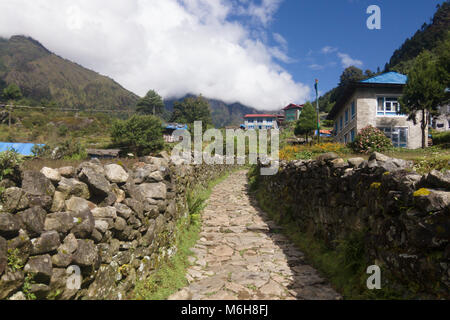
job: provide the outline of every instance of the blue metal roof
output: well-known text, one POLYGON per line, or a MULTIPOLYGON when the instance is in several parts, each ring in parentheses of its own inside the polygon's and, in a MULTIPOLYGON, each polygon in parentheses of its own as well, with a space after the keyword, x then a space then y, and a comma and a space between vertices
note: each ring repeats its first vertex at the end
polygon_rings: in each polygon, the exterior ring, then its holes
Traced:
POLYGON ((390 84, 406 84, 407 80, 407 76, 396 72, 389 72, 361 81, 361 83, 371 83, 390 84))
MULTIPOLYGON (((36 144, 32 143, 16 143, 4 142, 0 142, 0 152, 2 152, 13 149, 15 151, 20 154, 24 156, 32 156, 33 154, 31 151, 32 149, 36 144)), ((44 144, 37 144, 39 146, 44 146, 44 144)))

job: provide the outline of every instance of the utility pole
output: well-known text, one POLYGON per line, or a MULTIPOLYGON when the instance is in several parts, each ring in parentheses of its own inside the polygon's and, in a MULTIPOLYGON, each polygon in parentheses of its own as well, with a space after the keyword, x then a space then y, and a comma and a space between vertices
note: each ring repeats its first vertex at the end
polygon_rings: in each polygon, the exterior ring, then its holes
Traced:
POLYGON ((11 127, 11 121, 12 115, 11 115, 12 113, 12 109, 13 111, 12 105, 9 105, 8 108, 9 112, 8 113, 8 125, 10 129, 11 127))
POLYGON ((320 143, 320 114, 319 109, 318 92, 318 79, 316 79, 315 82, 316 100, 316 104, 317 122, 317 131, 318 143, 320 143))

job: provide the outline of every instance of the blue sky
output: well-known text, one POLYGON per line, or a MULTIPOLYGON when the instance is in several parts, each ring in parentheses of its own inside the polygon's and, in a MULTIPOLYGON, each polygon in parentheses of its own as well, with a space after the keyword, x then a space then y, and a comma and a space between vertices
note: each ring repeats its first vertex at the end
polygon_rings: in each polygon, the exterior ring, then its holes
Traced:
POLYGON ((336 86, 346 65, 354 64, 363 69, 376 70, 378 66, 382 69, 393 53, 402 43, 432 17, 440 0, 217 0, 1 0, 0 36, 7 37, 18 34, 30 35, 56 54, 109 77, 140 96, 144 96, 148 90, 154 89, 164 98, 180 98, 188 93, 197 94, 231 103, 236 101, 263 111, 276 111, 290 103, 301 103, 314 98, 313 82, 318 77, 320 93, 324 93, 336 86), (381 30, 370 30, 366 28, 367 9, 371 4, 381 7, 381 30))
POLYGON ((274 17, 269 31, 280 34, 285 38, 288 44, 288 56, 296 61, 291 63, 279 63, 291 73, 295 80, 312 86, 315 78, 319 78, 320 92, 324 93, 337 85, 340 75, 345 68, 337 54, 341 53, 348 54, 351 58, 362 62, 361 69, 370 69, 375 72, 378 66, 383 70, 393 53, 407 38, 412 36, 425 22, 429 22, 436 10, 436 5, 445 1, 415 0, 380 0, 325 0, 309 1, 287 0, 282 3, 274 17), (382 26, 381 30, 369 30, 366 26, 366 21, 369 16, 366 12, 367 6, 377 4, 381 9, 381 16, 382 26), (333 48, 326 54, 321 50, 326 47, 333 48))

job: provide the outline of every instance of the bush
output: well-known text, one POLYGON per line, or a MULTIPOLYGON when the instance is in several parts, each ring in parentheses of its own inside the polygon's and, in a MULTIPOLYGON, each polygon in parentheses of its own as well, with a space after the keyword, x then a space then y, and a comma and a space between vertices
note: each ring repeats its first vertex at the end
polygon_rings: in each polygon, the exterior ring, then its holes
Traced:
POLYGON ((445 144, 446 146, 450 145, 450 132, 438 132, 432 134, 433 145, 441 145, 445 144))
POLYGON ((324 143, 315 144, 311 146, 307 145, 287 145, 280 149, 279 157, 283 160, 303 160, 312 159, 316 155, 317 155, 329 152, 334 152, 342 155, 346 154, 350 151, 344 144, 328 142, 324 143))
POLYGON ((380 130, 370 125, 361 130, 353 142, 348 145, 356 152, 363 153, 382 152, 393 149, 392 141, 380 130))
POLYGON ((87 152, 83 145, 78 141, 70 139, 55 145, 48 145, 40 146, 36 145, 32 148, 32 152, 34 156, 44 158, 49 158, 57 160, 63 159, 66 160, 83 160, 87 158, 87 152))
POLYGON ((111 132, 111 137, 114 145, 120 148, 125 152, 131 152, 138 156, 148 155, 148 154, 162 150, 164 146, 164 142, 162 132, 162 123, 157 117, 151 116, 142 116, 134 115, 129 119, 124 121, 120 120, 113 125, 111 132))
POLYGON ((20 176, 20 166, 23 161, 23 157, 14 150, 7 150, 9 151, 0 152, 0 181, 4 179, 8 178, 16 182, 20 176))

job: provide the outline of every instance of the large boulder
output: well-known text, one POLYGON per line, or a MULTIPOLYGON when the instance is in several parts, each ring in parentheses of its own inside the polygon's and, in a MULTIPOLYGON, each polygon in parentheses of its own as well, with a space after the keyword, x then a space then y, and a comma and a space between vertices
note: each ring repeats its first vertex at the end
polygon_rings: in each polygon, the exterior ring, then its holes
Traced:
POLYGON ((93 216, 90 210, 85 210, 81 211, 75 212, 70 212, 73 218, 74 226, 70 231, 78 238, 85 239, 90 238, 94 229, 95 225, 95 221, 93 216))
POLYGON ((6 272, 1 276, 0 281, 0 300, 2 300, 6 298, 11 294, 18 290, 23 285, 24 281, 24 275, 22 271, 18 270, 19 271, 11 272, 6 272))
POLYGON ((91 206, 90 202, 82 198, 77 197, 73 196, 68 200, 65 201, 65 206, 67 211, 80 212, 87 210, 91 210, 91 206))
POLYGON ((47 231, 51 231, 52 230, 56 231, 62 234, 65 234, 69 232, 75 225, 76 221, 75 222, 73 216, 71 213, 67 212, 56 212, 47 215, 45 221, 44 229, 47 231))
POLYGON ((426 176, 425 180, 425 184, 430 187, 446 189, 446 190, 450 190, 450 171, 448 170, 444 173, 440 172, 436 170, 433 170, 426 176))
POLYGON ((115 183, 124 183, 128 181, 129 176, 122 166, 115 164, 109 164, 104 167, 106 177, 110 182, 115 183))
POLYGON ((51 256, 47 254, 43 255, 30 257, 27 263, 24 268, 24 272, 34 274, 33 280, 39 283, 49 283, 50 279, 52 275, 52 267, 51 256))
POLYGON ((19 216, 27 232, 32 236, 37 236, 41 234, 44 230, 45 220, 47 213, 42 207, 38 206, 33 207, 17 214, 19 216))
POLYGON ((8 239, 13 237, 17 235, 21 227, 21 225, 20 221, 17 216, 13 215, 9 213, 1 213, 0 211, 0 236, 4 237, 8 239))
POLYGON ((22 185, 22 189, 26 192, 31 195, 40 196, 48 196, 52 197, 55 191, 55 188, 52 183, 45 175, 40 172, 32 171, 25 171, 23 174, 22 185))
POLYGON ((52 205, 50 209, 51 212, 56 212, 63 211, 65 207, 65 205, 66 195, 63 193, 59 191, 55 191, 54 197, 53 198, 52 205))
POLYGON ((84 183, 72 178, 68 179, 69 178, 62 178, 58 185, 57 190, 57 191, 61 192, 66 195, 66 197, 74 196, 86 199, 89 199, 91 195, 90 194, 88 186, 84 183))
POLYGON ((155 199, 160 199, 165 200, 167 195, 167 188, 166 184, 161 182, 157 183, 144 183, 140 185, 135 186, 132 190, 131 196, 136 200, 142 202, 155 199))
POLYGON ((57 231, 48 231, 43 233, 42 233, 40 237, 32 240, 32 254, 34 255, 38 255, 55 251, 59 246, 60 244, 60 240, 59 235, 57 231))
POLYGON ((83 167, 79 175, 79 179, 87 184, 94 195, 105 197, 112 193, 111 185, 104 175, 97 170, 97 171, 92 167, 86 166, 88 167, 83 167))
POLYGON ((97 268, 100 262, 100 258, 97 246, 96 246, 92 240, 78 240, 78 247, 73 256, 73 262, 78 265, 83 267, 87 267, 91 266, 97 268))
POLYGON ((64 167, 58 168, 58 171, 62 177, 69 178, 73 178, 76 173, 76 171, 74 167, 70 166, 68 166, 64 167))
POLYGON ((3 203, 3 209, 7 212, 13 213, 19 211, 27 209, 29 205, 29 201, 27 197, 25 192, 21 189, 16 187, 12 187, 5 190, 1 196, 3 203))
POLYGON ((43 167, 40 171, 44 176, 52 182, 56 184, 57 183, 61 180, 61 175, 59 171, 48 167, 43 167))

